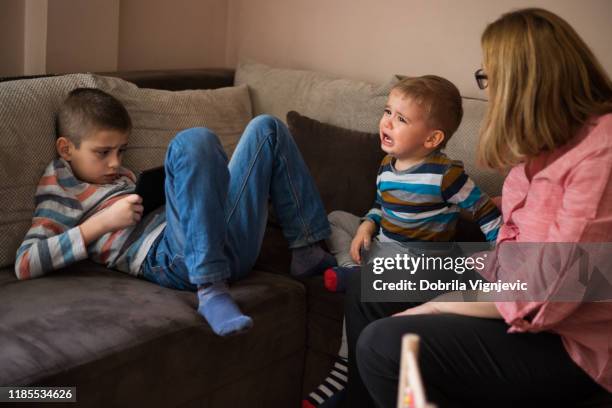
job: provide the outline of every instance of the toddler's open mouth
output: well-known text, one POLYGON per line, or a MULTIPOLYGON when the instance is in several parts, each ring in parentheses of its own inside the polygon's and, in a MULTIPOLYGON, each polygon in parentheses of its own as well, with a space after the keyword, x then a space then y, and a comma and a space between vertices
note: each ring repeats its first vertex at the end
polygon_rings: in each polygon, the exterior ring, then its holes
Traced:
POLYGON ((388 146, 392 146, 393 144, 393 139, 386 134, 385 133, 381 133, 381 140, 382 144, 388 146))

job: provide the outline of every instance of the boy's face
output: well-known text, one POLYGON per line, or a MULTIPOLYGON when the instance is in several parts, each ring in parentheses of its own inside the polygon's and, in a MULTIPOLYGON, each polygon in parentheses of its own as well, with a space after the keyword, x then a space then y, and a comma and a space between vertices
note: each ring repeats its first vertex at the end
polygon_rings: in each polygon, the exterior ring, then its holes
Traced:
POLYGON ((379 130, 382 150, 396 159, 396 163, 408 165, 415 164, 425 157, 439 145, 444 137, 441 131, 430 128, 426 121, 425 113, 421 107, 408 96, 404 96, 398 90, 392 90, 390 94, 382 117, 379 123, 379 130))
POLYGON ((88 183, 99 184, 110 184, 119 177, 118 170, 121 165, 122 157, 127 145, 129 133, 115 130, 95 130, 83 139, 78 148, 68 139, 64 137, 57 138, 56 146, 58 153, 62 158, 69 162, 74 173, 77 178, 88 183))

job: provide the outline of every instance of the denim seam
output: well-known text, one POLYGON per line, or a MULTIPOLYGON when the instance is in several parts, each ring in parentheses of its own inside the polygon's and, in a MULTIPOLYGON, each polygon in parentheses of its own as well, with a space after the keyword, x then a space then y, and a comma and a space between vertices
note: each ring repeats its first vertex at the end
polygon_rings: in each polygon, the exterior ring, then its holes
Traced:
POLYGON ((309 226, 306 222, 303 217, 303 213, 299 202, 294 184, 292 183, 292 179, 290 175, 290 169, 289 171, 288 161, 285 155, 279 153, 279 156, 283 161, 285 165, 286 169, 288 183, 295 203, 298 211, 298 216, 303 228, 303 232, 306 236, 304 238, 305 241, 308 241, 312 239, 312 233, 309 226))
POLYGON ((247 174, 240 188, 240 190, 237 196, 238 198, 233 205, 228 214, 226 218, 226 222, 229 223, 230 219, 234 214, 239 202, 242 198, 243 193, 245 189, 252 172, 254 166, 257 161, 265 140, 262 140, 257 147, 255 154, 253 158, 249 164, 249 168, 248 169, 247 174))

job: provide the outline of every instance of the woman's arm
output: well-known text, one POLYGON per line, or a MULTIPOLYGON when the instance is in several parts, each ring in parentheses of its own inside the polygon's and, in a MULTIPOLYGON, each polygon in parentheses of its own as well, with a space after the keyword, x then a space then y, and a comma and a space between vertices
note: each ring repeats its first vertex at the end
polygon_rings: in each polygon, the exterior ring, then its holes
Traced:
POLYGON ((410 308, 402 312, 396 314, 393 316, 402 316, 422 314, 433 314, 448 313, 476 317, 501 319, 502 317, 497 308, 494 302, 485 301, 479 302, 468 302, 460 301, 461 295, 457 292, 451 292, 437 297, 430 301, 416 307, 410 308))

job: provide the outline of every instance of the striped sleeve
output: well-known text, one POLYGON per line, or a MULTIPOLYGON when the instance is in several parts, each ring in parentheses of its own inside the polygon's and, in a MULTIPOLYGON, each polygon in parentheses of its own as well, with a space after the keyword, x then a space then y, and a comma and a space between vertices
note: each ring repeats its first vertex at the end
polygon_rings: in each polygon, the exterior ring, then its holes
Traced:
POLYGON ((15 264, 15 272, 18 279, 23 280, 41 276, 53 270, 58 269, 83 259, 87 258, 87 251, 79 227, 74 227, 58 234, 62 227, 53 220, 36 218, 17 252, 17 258, 15 264))
POLYGON ((482 192, 469 177, 465 172, 462 165, 453 163, 446 171, 443 176, 441 190, 444 201, 454 204, 463 209, 471 213, 484 235, 487 241, 495 241, 497 237, 502 221, 501 214, 496 206, 486 193, 482 192))
POLYGON ((377 196, 375 202, 373 206, 364 217, 364 219, 370 220, 376 224, 378 226, 380 226, 382 219, 381 198, 377 191, 377 196))
POLYGON ((41 276, 53 270, 58 269, 88 257, 80 229, 76 224, 79 204, 73 199, 53 193, 60 190, 56 188, 56 178, 49 182, 43 177, 37 191, 36 200, 36 208, 31 226, 17 252, 15 267, 15 272, 18 279, 23 280, 41 276))
POLYGON ((376 198, 372 208, 368 211, 364 217, 364 220, 370 220, 375 223, 379 228, 382 220, 382 200, 380 187, 381 179, 381 175, 389 165, 391 161, 391 156, 385 156, 382 160, 378 170, 377 178, 376 183, 376 198))

